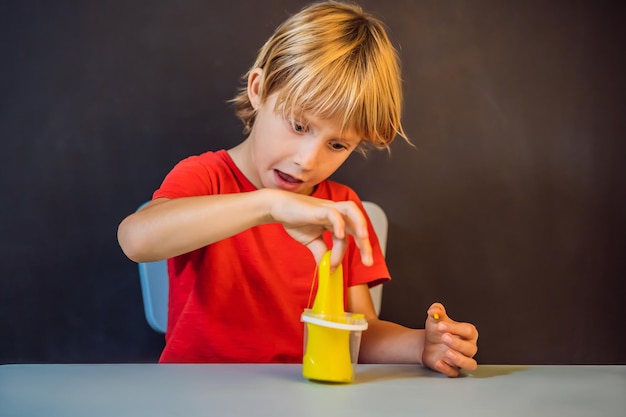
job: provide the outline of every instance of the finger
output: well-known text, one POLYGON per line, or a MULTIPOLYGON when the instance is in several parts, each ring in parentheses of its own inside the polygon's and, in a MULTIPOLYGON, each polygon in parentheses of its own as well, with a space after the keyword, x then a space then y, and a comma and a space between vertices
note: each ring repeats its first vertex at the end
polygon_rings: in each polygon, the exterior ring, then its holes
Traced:
POLYGON ((460 353, 450 349, 451 350, 446 351, 443 361, 450 367, 455 367, 459 369, 463 369, 469 371, 473 371, 477 369, 477 362, 473 358, 460 354, 460 353))
POLYGON ((444 360, 438 360, 434 365, 434 369, 445 375, 449 377, 457 377, 459 374, 459 368, 448 363, 444 360))
POLYGON ((372 248, 370 242, 368 238, 362 239, 355 239, 354 240, 359 250, 361 257, 361 261, 364 265, 369 266, 373 265, 373 259, 372 248))
POLYGON ((467 357, 472 357, 477 354, 478 349, 476 344, 474 341, 470 341, 464 340, 460 338, 449 333, 446 333, 441 337, 441 341, 448 347, 453 350, 458 352, 463 355, 467 357))
POLYGON ((368 238, 369 234, 368 225, 366 218, 360 208, 352 201, 344 201, 336 204, 337 209, 341 212, 348 221, 351 230, 351 234, 357 238, 368 238))
POLYGON ((337 204, 337 206, 344 216, 347 234, 348 233, 353 236, 355 244, 359 250, 361 256, 361 260, 364 265, 369 266, 373 264, 372 248, 369 238, 368 224, 366 219, 360 209, 352 202, 343 202, 337 204))
POLYGON ((427 311, 427 314, 429 318, 436 320, 436 321, 445 319, 447 317, 445 308, 444 307, 441 303, 436 302, 431 305, 427 311))
POLYGON ((328 250, 328 248, 325 243, 322 237, 319 237, 306 244, 306 246, 310 251, 313 255, 316 263, 318 266, 323 256, 328 250))
POLYGON ((476 328, 473 324, 457 322, 451 320, 449 321, 441 322, 441 321, 437 323, 437 330, 441 332, 446 332, 459 337, 464 340, 475 341, 478 339, 478 332, 476 328))
MULTIPOLYGON (((349 217, 345 217, 346 225, 346 229, 349 234, 353 236, 355 244, 359 250, 360 255, 362 263, 367 266, 371 266, 373 263, 372 247, 369 238, 369 234, 367 230, 367 225, 365 222, 365 228, 358 233, 359 227, 355 225, 354 220, 349 217)), ((359 210, 358 215, 362 216, 359 210)), ((365 221, 364 217, 362 221, 365 221)))
POLYGON ((326 219, 330 222, 330 225, 324 226, 331 231, 334 238, 342 239, 345 238, 346 227, 346 223, 343 215, 340 211, 335 208, 331 207, 327 207, 325 214, 326 219))
POLYGON ((333 245, 331 254, 330 265, 330 271, 333 272, 341 263, 344 255, 347 249, 347 239, 339 239, 333 236, 333 245))

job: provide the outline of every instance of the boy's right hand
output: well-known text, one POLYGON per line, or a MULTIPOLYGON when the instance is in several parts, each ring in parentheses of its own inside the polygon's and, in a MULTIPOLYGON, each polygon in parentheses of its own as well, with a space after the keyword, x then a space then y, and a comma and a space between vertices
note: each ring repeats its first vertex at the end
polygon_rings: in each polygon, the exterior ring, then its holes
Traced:
POLYGON ((368 266, 373 264, 372 250, 369 240, 367 222, 364 215, 356 204, 351 201, 336 202, 287 192, 279 192, 279 198, 270 198, 272 202, 269 213, 272 220, 282 224, 291 237, 306 246, 312 253, 318 265, 325 252, 329 250, 323 239, 323 233, 327 230, 332 231, 333 243, 331 258, 331 271, 339 266, 347 248, 347 235, 352 235, 356 244, 360 251, 363 264, 368 266))

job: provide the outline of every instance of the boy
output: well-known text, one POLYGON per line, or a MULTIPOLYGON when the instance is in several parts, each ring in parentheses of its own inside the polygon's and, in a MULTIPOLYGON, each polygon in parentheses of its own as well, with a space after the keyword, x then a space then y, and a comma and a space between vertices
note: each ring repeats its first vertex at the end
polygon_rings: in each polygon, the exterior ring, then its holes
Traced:
POLYGON ((398 59, 381 22, 354 6, 333 1, 311 5, 282 23, 260 51, 255 63, 245 76, 246 85, 233 100, 237 114, 245 124, 246 139, 232 149, 206 153, 182 160, 167 176, 147 206, 123 220, 118 229, 118 240, 127 257, 139 263, 167 258, 170 283, 166 345, 159 362, 301 362, 303 330, 299 315, 307 305, 316 263, 332 247, 331 268, 343 265, 347 311, 363 313, 370 326, 363 334, 359 361, 364 362, 421 363, 448 376, 457 376, 460 370, 475 370, 478 333, 473 325, 452 321, 438 302, 430 307, 424 330, 411 329, 376 318, 368 288, 391 279, 378 242, 357 195, 349 187, 327 180, 352 152, 367 144, 386 149, 397 134, 405 138, 400 121, 402 94, 398 59))

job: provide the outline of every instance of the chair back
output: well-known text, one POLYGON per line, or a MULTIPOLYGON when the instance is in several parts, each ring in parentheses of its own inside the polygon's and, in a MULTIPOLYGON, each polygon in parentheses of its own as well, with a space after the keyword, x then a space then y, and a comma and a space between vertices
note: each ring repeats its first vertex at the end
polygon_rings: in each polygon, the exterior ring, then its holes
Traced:
MULTIPOLYGON (((363 201, 363 205, 372 223, 372 225, 378 238, 383 255, 386 255, 386 248, 388 232, 388 219, 385 212, 380 206, 373 202, 367 201, 363 201)), ((370 288, 370 292, 374 306, 376 314, 379 315, 382 307, 382 296, 383 284, 370 288)))
MULTIPOLYGON (((160 333, 165 333, 167 326, 167 317, 168 295, 169 284, 166 260, 153 262, 141 263, 138 264, 139 273, 145 317, 148 323, 153 330, 160 333)), ((371 221, 379 241, 383 254, 386 252, 386 247, 388 228, 388 220, 386 215, 382 208, 375 203, 367 201, 363 201, 364 207, 371 221)), ((375 310, 377 315, 380 313, 382 301, 382 284, 369 289, 371 294, 375 310)))

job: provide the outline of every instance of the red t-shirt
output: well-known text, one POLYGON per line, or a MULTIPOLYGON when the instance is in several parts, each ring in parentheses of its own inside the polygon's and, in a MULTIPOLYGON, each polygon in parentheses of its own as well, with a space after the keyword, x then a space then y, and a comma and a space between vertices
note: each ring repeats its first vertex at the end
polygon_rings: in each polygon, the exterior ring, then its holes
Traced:
MULTIPOLYGON (((163 363, 240 362, 254 363, 275 362, 301 362, 303 353, 303 325, 300 321, 301 312, 308 306, 316 265, 312 255, 307 248, 291 238, 279 223, 257 226, 226 239, 168 260, 169 288, 168 323, 166 334, 166 344, 159 361, 163 363)), ((153 198, 165 197, 171 199, 190 196, 250 192, 257 189, 236 166, 225 150, 190 157, 177 164, 154 194, 153 198)), ((389 275, 381 250, 370 221, 369 227, 375 265, 368 267, 362 265, 358 249, 351 238, 343 261, 344 287, 365 283, 371 286, 390 280, 389 275)), ((354 191, 346 186, 327 180, 317 186, 312 196, 335 201, 354 200, 362 209, 362 204, 354 191)), ((329 232, 326 241, 329 248, 332 243, 329 232)))

